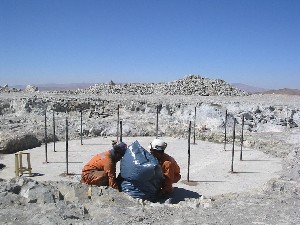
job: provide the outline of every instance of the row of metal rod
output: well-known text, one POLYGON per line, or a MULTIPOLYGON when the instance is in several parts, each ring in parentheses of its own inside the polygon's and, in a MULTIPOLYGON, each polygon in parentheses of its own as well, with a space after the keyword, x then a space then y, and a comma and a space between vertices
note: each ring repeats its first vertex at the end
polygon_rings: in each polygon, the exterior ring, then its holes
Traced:
MULTIPOLYGON (((48 163, 48 147, 47 142, 48 144, 47 122, 47 114, 45 109, 44 118, 44 125, 45 143, 45 163, 48 163)), ((120 114, 119 109, 120 111, 120 107, 118 104, 117 109, 117 141, 123 142, 122 141, 122 121, 120 121, 120 114)), ((66 117, 66 122, 65 126, 66 136, 65 141, 66 139, 66 174, 69 174, 68 163, 68 148, 69 150, 68 143, 69 139, 68 134, 68 117, 66 117)), ((53 149, 55 153, 56 151, 56 133, 55 110, 53 110, 53 149)), ((80 130, 80 135, 81 145, 83 145, 83 110, 80 110, 80 125, 81 123, 80 130)), ((157 106, 156 126, 156 137, 158 137, 158 115, 159 111, 157 106)))
MULTIPOLYGON (((236 118, 234 118, 232 141, 232 149, 231 164, 231 168, 230 172, 233 173, 234 171, 234 153, 235 149, 236 129, 236 118)), ((187 178, 187 182, 190 182, 190 176, 189 172, 190 168, 190 149, 191 141, 190 143, 191 135, 191 131, 192 127, 191 126, 192 122, 190 121, 189 125, 188 134, 188 163, 187 178)), ((243 159, 243 155, 242 154, 243 150, 244 132, 244 114, 242 117, 242 118, 241 139, 239 140, 241 141, 240 148, 240 161, 244 160, 243 159)), ((226 109, 225 118, 225 123, 224 130, 225 128, 224 137, 224 149, 226 152, 227 134, 227 121, 228 113, 226 109)), ((196 108, 195 106, 195 111, 194 130, 194 145, 195 143, 195 128, 196 112, 196 108)))
MULTIPOLYGON (((120 107, 118 104, 117 109, 117 141, 123 142, 122 141, 122 121, 120 121, 120 107)), ((69 142, 68 132, 69 128, 68 127, 68 117, 66 117, 65 132, 66 130, 66 173, 69 174, 68 163, 68 147, 68 140, 69 142)), ((191 126, 192 122, 190 120, 188 131, 188 170, 187 179, 189 182, 190 153, 190 147, 191 131, 192 127, 191 126)), ((233 161, 234 157, 235 139, 236 120, 234 117, 233 134, 232 151, 231 172, 233 172, 233 161)), ((45 110, 45 158, 46 156, 45 162, 48 163, 47 144, 48 140, 47 133, 47 115, 45 110)), ((80 133, 81 145, 83 145, 83 110, 80 110, 80 133)), ((56 144, 55 146, 56 141, 55 126, 56 128, 55 117, 55 112, 53 109, 53 140, 54 152, 56 152, 56 144)), ((227 120, 228 114, 226 109, 225 118, 225 123, 224 130, 225 128, 224 141, 224 149, 226 152, 227 134, 227 120)), ((242 122, 241 143, 240 160, 242 160, 243 137, 244 123, 244 116, 242 116, 242 122)), ((157 106, 156 109, 156 138, 158 138, 158 132, 159 106, 157 106)), ((196 144, 195 141, 196 137, 195 139, 196 113, 196 108, 195 106, 194 119, 194 126, 193 143, 196 144)))

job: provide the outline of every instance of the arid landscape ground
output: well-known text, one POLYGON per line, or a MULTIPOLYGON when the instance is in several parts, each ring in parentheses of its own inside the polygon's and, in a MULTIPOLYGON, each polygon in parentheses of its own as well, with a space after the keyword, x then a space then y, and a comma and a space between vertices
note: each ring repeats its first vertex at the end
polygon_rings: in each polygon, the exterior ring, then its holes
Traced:
POLYGON ((139 84, 126 86, 111 84, 94 86, 85 90, 48 92, 29 91, 3 91, 0 95, 1 135, 0 154, 0 224, 7 224, 300 224, 300 128, 300 97, 296 95, 260 94, 249 95, 232 87, 221 80, 211 81, 194 75, 173 83, 143 85, 139 84), (123 122, 123 139, 130 143, 136 139, 146 146, 156 134, 156 114, 158 109, 158 135, 168 141, 168 151, 175 156, 181 166, 183 178, 175 187, 175 194, 178 198, 175 204, 143 202, 111 189, 93 187, 91 200, 87 195, 87 186, 78 182, 81 167, 91 155, 110 147, 110 141, 116 138, 118 115, 117 110, 119 106, 119 119, 123 122), (14 177, 14 153, 23 149, 31 153, 33 176, 14 177), (197 144, 192 146, 191 177, 194 182, 184 183, 187 170, 186 152, 187 148, 189 121, 193 124, 191 143, 194 135, 197 144), (70 154, 74 157, 70 166, 72 176, 65 175, 65 159, 66 117, 69 125, 70 154), (233 141, 233 126, 236 120, 235 165, 236 173, 230 173, 230 153, 233 141), (244 117, 243 135, 244 161, 240 162, 239 157, 242 123, 244 117), (50 163, 45 163, 45 112, 46 111, 47 142, 50 163), (53 152, 53 126, 57 129, 54 137, 57 142, 57 156, 53 152), (81 118, 80 109, 83 113, 83 146, 80 145, 81 118), (227 129, 227 144, 224 152, 224 134, 225 124, 227 129), (225 122, 226 110, 229 116, 225 122), (55 118, 55 126, 53 122, 53 114, 55 118), (224 158, 224 162, 218 160, 224 158))

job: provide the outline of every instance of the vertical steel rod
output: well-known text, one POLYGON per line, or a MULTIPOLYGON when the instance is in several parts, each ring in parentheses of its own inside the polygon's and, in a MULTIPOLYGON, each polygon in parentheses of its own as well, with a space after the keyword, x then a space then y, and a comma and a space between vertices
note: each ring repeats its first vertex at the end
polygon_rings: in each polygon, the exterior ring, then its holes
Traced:
POLYGON ((157 106, 156 109, 157 107, 156 114, 156 138, 158 138, 158 117, 159 111, 159 107, 157 104, 157 106))
POLYGON ((194 116, 195 114, 194 119, 194 127, 193 132, 194 130, 193 137, 193 144, 195 144, 195 134, 196 120, 196 108, 195 106, 195 111, 194 116))
POLYGON ((190 181, 189 178, 189 174, 190 170, 189 172, 190 168, 190 144, 191 130, 191 120, 189 124, 188 137, 188 166, 187 179, 188 183, 190 181))
POLYGON ((118 103, 117 110, 117 143, 119 140, 119 128, 120 118, 119 109, 119 105, 118 103))
POLYGON ((45 162, 48 163, 47 150, 47 138, 48 140, 47 133, 47 123, 46 119, 47 121, 46 108, 45 111, 44 118, 45 116, 44 120, 45 119, 44 123, 45 127, 44 126, 45 132, 45 162))
POLYGON ((242 152, 243 148, 243 144, 244 138, 243 139, 244 133, 244 114, 242 117, 242 123, 241 138, 241 142, 240 157, 240 161, 244 160, 243 159, 242 152))
POLYGON ((120 142, 122 142, 122 121, 120 121, 120 142))
POLYGON ((55 120, 55 111, 53 108, 53 142, 54 152, 56 152, 56 140, 55 136, 56 134, 56 130, 54 129, 56 129, 55 125, 56 127, 55 120))
POLYGON ((287 129, 290 127, 289 124, 288 111, 288 106, 287 105, 286 112, 286 123, 287 127, 286 125, 287 129))
POLYGON ((80 112, 81 116, 81 130, 80 134, 81 140, 81 145, 83 145, 83 113, 81 108, 80 112))
POLYGON ((233 138, 232 153, 232 157, 231 168, 231 172, 235 171, 233 169, 234 154, 234 150, 235 138, 235 132, 236 120, 234 117, 233 131, 233 138))
POLYGON ((227 136, 227 119, 228 115, 227 110, 226 108, 225 117, 225 126, 224 124, 225 129, 224 138, 224 150, 226 151, 227 136))
POLYGON ((66 117, 66 174, 68 175, 69 174, 68 167, 68 160, 69 162, 68 157, 68 117, 66 117))

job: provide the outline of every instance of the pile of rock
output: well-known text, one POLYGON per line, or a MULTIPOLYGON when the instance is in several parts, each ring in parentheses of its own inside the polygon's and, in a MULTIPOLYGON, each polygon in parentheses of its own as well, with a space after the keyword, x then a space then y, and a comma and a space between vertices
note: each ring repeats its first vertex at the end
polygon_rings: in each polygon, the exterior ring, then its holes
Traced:
POLYGON ((31 85, 27 85, 24 91, 26 92, 33 93, 38 91, 38 87, 31 85))
POLYGON ((147 83, 143 84, 139 83, 119 84, 115 84, 113 81, 107 84, 97 84, 87 89, 80 89, 74 92, 79 93, 106 94, 119 94, 142 95, 149 95, 153 94, 164 95, 187 95, 210 96, 244 96, 249 94, 236 88, 232 86, 224 81, 219 79, 215 80, 210 79, 202 77, 198 75, 188 75, 182 79, 171 82, 159 83, 147 83))
POLYGON ((20 92, 21 90, 20 89, 12 88, 11 88, 6 84, 7 85, 2 86, 4 87, 0 86, 0 93, 7 93, 16 92, 20 92))

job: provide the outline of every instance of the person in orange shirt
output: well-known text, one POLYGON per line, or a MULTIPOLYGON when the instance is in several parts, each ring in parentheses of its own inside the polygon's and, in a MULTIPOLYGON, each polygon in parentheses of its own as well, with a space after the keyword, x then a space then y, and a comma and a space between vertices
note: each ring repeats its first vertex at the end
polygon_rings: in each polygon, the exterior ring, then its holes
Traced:
POLYGON ((159 197, 160 196, 168 198, 173 191, 173 187, 172 185, 173 183, 177 183, 181 178, 180 172, 180 168, 174 158, 164 152, 167 146, 167 143, 160 139, 154 139, 150 144, 149 148, 152 155, 154 155, 158 160, 163 172, 164 178, 162 182, 161 189, 159 193, 159 197))
POLYGON ((113 149, 103 152, 92 157, 90 161, 86 164, 82 170, 81 182, 91 185, 102 186, 109 186, 116 189, 120 189, 119 188, 116 178, 116 166, 117 162, 121 160, 125 153, 127 146, 123 141, 118 144, 114 144, 113 149))

